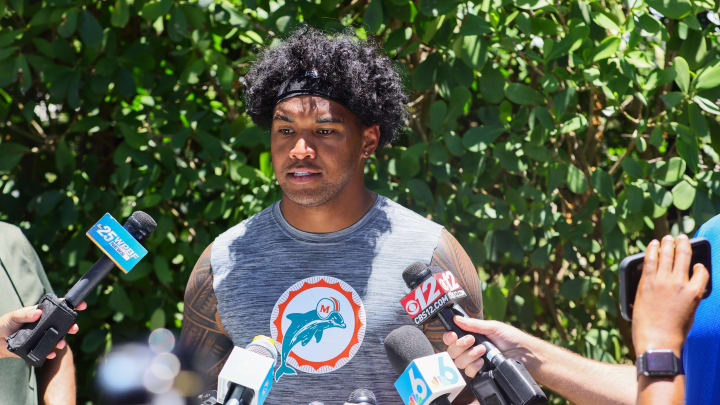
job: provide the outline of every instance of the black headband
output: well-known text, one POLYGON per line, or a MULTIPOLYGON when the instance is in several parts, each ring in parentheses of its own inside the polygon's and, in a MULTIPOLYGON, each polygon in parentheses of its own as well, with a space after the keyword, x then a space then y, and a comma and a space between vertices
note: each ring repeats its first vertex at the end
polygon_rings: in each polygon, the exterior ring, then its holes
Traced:
POLYGON ((313 69, 291 78, 282 83, 279 88, 275 101, 275 105, 286 99, 300 95, 311 95, 323 97, 340 103, 344 105, 346 104, 340 100, 338 95, 333 86, 328 82, 320 78, 316 70, 313 69))

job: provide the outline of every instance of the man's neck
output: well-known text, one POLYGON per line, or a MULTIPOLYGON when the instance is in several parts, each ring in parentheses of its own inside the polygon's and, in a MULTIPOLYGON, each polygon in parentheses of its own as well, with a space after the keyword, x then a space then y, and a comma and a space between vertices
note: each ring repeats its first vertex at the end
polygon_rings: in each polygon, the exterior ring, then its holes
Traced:
POLYGON ((335 232, 347 228, 361 219, 369 210, 375 202, 377 195, 364 187, 360 193, 354 193, 353 198, 338 198, 320 206, 310 207, 299 205, 285 197, 281 199, 280 207, 285 220, 294 227, 305 232, 318 233, 326 233, 335 232))

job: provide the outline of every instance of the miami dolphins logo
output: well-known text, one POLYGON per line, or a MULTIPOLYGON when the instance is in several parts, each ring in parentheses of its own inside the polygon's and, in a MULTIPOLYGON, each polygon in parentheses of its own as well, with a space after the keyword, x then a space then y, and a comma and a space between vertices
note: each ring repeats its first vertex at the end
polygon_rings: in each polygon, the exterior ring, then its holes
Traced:
POLYGON ((299 370, 309 373, 325 373, 333 371, 345 365, 357 352, 363 340, 365 331, 365 311, 362 301, 353 288, 341 280, 325 276, 316 276, 299 281, 289 288, 277 301, 271 317, 271 334, 280 345, 281 361, 274 377, 277 382, 283 375, 295 375, 299 370))

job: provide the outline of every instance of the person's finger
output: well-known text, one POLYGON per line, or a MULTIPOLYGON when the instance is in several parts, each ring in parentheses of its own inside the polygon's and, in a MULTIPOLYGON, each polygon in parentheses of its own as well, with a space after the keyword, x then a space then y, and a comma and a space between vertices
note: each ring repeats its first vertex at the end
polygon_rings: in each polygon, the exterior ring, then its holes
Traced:
POLYGON ((68 333, 71 334, 76 334, 79 330, 79 326, 77 324, 73 324, 69 330, 68 333))
POLYGON ((87 307, 87 303, 84 301, 83 301, 74 309, 77 311, 81 311, 86 309, 87 307))
POLYGON ((56 357, 56 353, 53 351, 49 353, 46 357, 48 359, 52 359, 56 357))
POLYGON ((672 273, 678 279, 687 282, 689 275, 689 271, 692 255, 692 250, 687 235, 681 234, 676 238, 675 243, 674 263, 672 273))
POLYGON ((464 369, 479 359, 485 354, 486 350, 484 346, 479 345, 470 348, 462 353, 462 354, 455 359, 455 365, 460 369, 464 369))
POLYGON ((66 345, 67 344, 65 340, 63 339, 59 341, 56 346, 57 349, 62 350, 66 345))
POLYGON ((660 243, 654 239, 649 243, 645 253, 642 270, 642 276, 653 276, 657 273, 658 259, 659 249, 660 243))
POLYGON ((689 282, 692 289, 696 292, 698 297, 702 297, 703 294, 710 276, 705 266, 701 263, 697 263, 693 268, 693 274, 689 282))
POLYGON ((443 334, 443 341, 446 346, 450 346, 456 342, 458 338, 455 332, 450 331, 443 334))
POLYGON ((672 271, 672 267, 674 255, 674 238, 670 235, 666 235, 661 241, 659 262, 658 266, 657 271, 658 276, 662 275, 666 275, 672 271))
POLYGON ((23 324, 37 321, 41 317, 42 311, 37 308, 37 306, 32 306, 19 309, 10 313, 10 321, 14 323, 16 326, 23 324))
POLYGON ((484 364, 484 360, 485 359, 481 358, 465 367, 464 370, 465 374, 470 378, 474 378, 476 375, 482 368, 484 364))
POLYGON ((447 353, 454 359, 458 358, 462 354, 470 348, 474 343, 474 337, 471 335, 465 335, 457 340, 455 344, 447 346, 447 353))

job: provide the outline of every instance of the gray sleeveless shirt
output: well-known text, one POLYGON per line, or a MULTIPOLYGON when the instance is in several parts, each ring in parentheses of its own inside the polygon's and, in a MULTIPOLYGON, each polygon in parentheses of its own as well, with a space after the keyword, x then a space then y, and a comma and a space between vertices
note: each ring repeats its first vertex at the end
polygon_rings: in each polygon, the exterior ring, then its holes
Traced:
POLYGON ((306 404, 315 400, 330 404, 342 404, 355 388, 372 389, 380 404, 401 403, 393 384, 397 377, 386 356, 383 344, 384 337, 394 328, 412 323, 398 302, 408 291, 401 276, 405 267, 417 261, 429 263, 440 238, 442 227, 382 196, 378 196, 372 208, 355 224, 338 232, 319 234, 303 232, 293 227, 284 219, 278 202, 220 235, 212 245, 211 262, 220 318, 226 331, 236 346, 245 347, 255 335, 264 334, 276 340, 279 354, 273 385, 266 404, 306 404))

